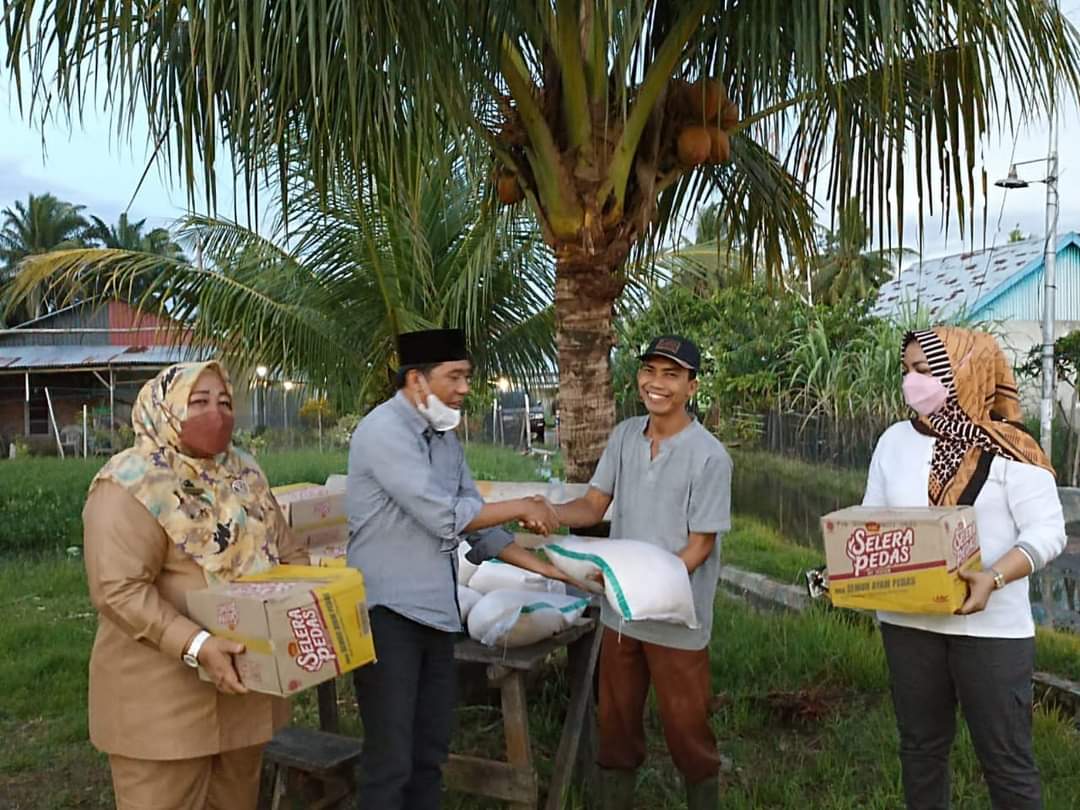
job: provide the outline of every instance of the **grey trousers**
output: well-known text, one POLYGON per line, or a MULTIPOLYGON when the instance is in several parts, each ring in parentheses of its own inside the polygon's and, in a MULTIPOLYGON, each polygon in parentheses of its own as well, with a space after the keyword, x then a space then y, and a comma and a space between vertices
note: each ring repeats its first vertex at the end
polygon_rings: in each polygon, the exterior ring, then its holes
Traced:
POLYGON ((448 757, 456 702, 455 635, 420 624, 379 605, 369 612, 378 658, 377 663, 354 670, 354 683, 359 711, 364 729, 358 807, 367 810, 438 810, 441 801, 442 767, 448 757))
POLYGON ((908 810, 947 810, 950 801, 949 758, 956 727, 956 706, 960 704, 995 810, 1042 810, 1039 774, 1032 751, 1032 677, 1034 661, 1034 640, 951 636, 882 623, 881 630, 890 673, 892 694, 899 732, 903 785, 908 810))

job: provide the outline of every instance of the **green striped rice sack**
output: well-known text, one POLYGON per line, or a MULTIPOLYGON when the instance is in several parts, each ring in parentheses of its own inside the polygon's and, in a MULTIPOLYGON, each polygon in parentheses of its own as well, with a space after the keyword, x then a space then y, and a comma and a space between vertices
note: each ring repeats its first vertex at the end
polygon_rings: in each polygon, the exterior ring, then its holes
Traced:
POLYGON ((584 539, 571 536, 546 544, 543 549, 553 564, 572 578, 583 580, 599 572, 603 575, 605 596, 610 605, 625 622, 651 620, 680 624, 692 628, 698 628, 689 576, 684 563, 678 556, 657 546, 643 541, 613 539, 584 539))
POLYGON ((555 635, 567 629, 581 618, 589 604, 588 599, 559 594, 530 591, 498 590, 484 595, 472 608, 468 615, 467 628, 472 638, 488 646, 511 647, 527 646, 555 635))

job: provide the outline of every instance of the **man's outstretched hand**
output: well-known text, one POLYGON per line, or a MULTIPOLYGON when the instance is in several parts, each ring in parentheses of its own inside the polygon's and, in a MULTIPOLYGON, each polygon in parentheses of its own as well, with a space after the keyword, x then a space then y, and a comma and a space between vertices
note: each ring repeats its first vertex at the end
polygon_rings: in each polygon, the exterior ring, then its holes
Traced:
POLYGON ((523 507, 520 522, 525 528, 534 533, 546 536, 557 530, 560 526, 560 522, 553 506, 545 497, 536 495, 522 499, 523 507))

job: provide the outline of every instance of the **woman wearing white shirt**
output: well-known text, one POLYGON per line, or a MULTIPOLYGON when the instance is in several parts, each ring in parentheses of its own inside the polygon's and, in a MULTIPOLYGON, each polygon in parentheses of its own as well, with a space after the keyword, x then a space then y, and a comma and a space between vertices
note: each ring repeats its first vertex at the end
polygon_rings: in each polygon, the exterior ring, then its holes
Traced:
POLYGON ((949 755, 954 736, 957 702, 963 712, 995 809, 1020 810, 1042 807, 1039 773, 1034 761, 1031 730, 1034 629, 1028 594, 1028 575, 1058 556, 1065 544, 1064 521, 1052 468, 1038 445, 1021 424, 1016 384, 1008 362, 992 336, 963 329, 940 328, 908 334, 903 344, 904 396, 918 417, 890 427, 879 440, 872 461, 863 505, 897 507, 974 505, 984 570, 965 574, 970 594, 956 616, 879 613, 899 733, 904 792, 909 810, 936 810, 949 807, 949 755))

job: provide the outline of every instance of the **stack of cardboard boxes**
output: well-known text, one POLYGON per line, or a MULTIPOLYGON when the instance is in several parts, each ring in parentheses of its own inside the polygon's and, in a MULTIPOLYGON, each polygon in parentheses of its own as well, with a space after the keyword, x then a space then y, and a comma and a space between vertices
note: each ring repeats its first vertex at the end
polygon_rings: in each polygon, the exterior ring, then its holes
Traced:
POLYGON ((294 535, 308 549, 312 565, 320 566, 341 567, 346 565, 346 552, 348 540, 348 530, 343 490, 313 483, 299 483, 274 488, 272 492, 277 500, 294 535))

